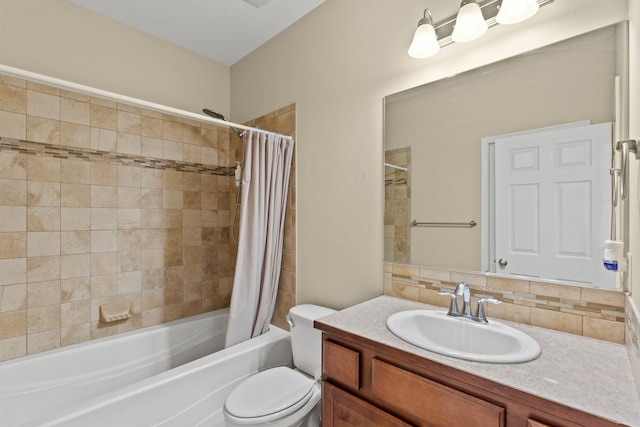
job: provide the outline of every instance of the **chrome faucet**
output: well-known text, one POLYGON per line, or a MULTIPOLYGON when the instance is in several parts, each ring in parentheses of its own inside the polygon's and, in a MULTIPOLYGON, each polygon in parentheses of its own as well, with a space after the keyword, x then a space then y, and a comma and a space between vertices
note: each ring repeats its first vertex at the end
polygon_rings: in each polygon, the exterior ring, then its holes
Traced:
POLYGON ((463 317, 481 323, 488 323, 486 316, 484 307, 486 303, 496 304, 500 304, 502 301, 492 298, 481 298, 478 302, 475 315, 471 315, 471 297, 470 288, 464 282, 460 282, 457 286, 454 292, 442 290, 438 293, 441 295, 445 295, 451 298, 449 310, 446 315, 457 317, 463 317), (459 310, 458 305, 458 297, 462 297, 463 301, 462 311, 459 310))

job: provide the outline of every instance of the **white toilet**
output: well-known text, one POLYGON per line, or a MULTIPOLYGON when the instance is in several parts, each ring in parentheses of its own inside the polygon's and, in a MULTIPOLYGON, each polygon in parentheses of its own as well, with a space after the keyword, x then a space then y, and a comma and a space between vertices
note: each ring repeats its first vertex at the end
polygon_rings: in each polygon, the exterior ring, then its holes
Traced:
POLYGON ((335 310, 311 304, 305 304, 291 308, 288 315, 290 325, 293 360, 295 368, 277 367, 262 371, 244 380, 231 391, 224 404, 224 416, 227 427, 266 425, 270 427, 291 427, 295 426, 320 427, 320 407, 321 391, 319 380, 321 373, 321 332, 313 327, 314 320, 335 312, 335 310))

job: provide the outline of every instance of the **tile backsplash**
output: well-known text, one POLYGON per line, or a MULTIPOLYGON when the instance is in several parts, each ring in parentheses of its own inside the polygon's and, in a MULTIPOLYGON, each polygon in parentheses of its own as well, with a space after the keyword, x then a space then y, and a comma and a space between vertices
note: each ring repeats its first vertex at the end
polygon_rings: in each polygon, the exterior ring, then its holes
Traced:
POLYGON ((622 292, 555 284, 530 280, 510 279, 482 274, 428 268, 403 264, 385 263, 384 282, 385 294, 445 307, 449 305, 449 297, 437 294, 442 289, 453 291, 458 282, 465 282, 470 286, 474 305, 478 298, 491 297, 501 300, 503 304, 487 306, 487 316, 619 343, 625 343, 625 296, 622 292))
POLYGON ((236 191, 231 174, 241 141, 231 141, 228 129, 5 76, 0 76, 0 281, 0 360, 5 360, 184 317, 228 306, 232 287, 236 248, 229 236, 236 191), (99 322, 99 305, 120 301, 132 302, 135 314, 132 318, 111 323, 99 322))
POLYGON ((630 362, 637 390, 640 396, 640 313, 637 307, 631 297, 627 297, 626 300, 627 307, 626 334, 625 341, 627 348, 630 362))

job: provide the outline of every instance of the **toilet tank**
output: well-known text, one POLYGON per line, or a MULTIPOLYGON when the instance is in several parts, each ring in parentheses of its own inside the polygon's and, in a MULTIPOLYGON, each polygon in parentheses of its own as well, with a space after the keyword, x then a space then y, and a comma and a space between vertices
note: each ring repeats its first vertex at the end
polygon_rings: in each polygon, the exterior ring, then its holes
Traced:
POLYGON ((311 376, 319 377, 321 371, 322 337, 321 331, 314 328, 313 324, 314 320, 336 312, 335 310, 320 306, 309 304, 303 304, 291 308, 288 315, 290 326, 293 361, 295 367, 311 376))

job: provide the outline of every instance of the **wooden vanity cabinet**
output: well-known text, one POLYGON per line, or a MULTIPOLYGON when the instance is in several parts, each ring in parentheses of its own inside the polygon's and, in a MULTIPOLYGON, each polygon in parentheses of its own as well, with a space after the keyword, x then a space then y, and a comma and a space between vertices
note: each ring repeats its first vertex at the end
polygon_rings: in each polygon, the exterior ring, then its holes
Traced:
POLYGON ((490 381, 439 363, 338 330, 328 326, 316 323, 316 327, 323 330, 323 371, 322 426, 327 427, 360 426, 497 427, 611 427, 620 425, 592 415, 490 381))

